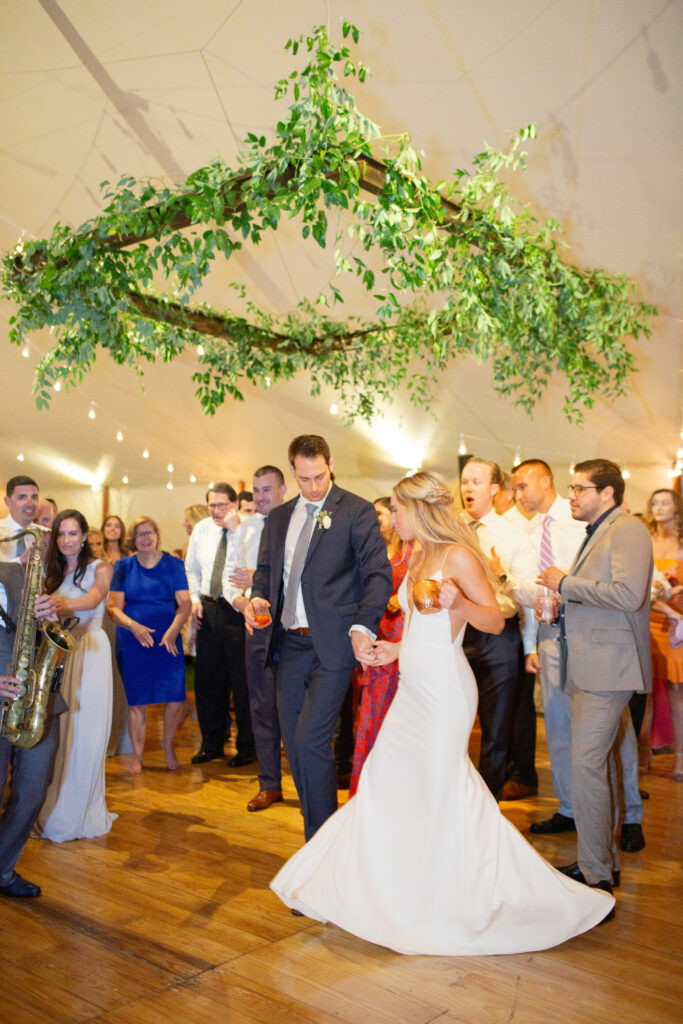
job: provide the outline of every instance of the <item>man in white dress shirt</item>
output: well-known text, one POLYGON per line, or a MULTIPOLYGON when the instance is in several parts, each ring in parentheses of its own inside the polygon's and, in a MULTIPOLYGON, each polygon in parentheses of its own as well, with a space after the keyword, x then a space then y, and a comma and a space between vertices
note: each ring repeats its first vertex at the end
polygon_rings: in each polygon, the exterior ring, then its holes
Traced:
POLYGON ((506 618, 505 629, 498 635, 483 633, 468 624, 465 632, 463 649, 472 667, 479 691, 479 716, 482 734, 480 759, 478 769, 494 796, 500 800, 508 775, 530 795, 538 791, 535 764, 535 712, 531 719, 532 734, 519 752, 517 763, 509 769, 512 728, 516 706, 524 682, 525 656, 535 651, 536 631, 533 609, 536 592, 536 562, 530 541, 524 532, 497 514, 492 505, 502 479, 502 472, 496 463, 474 457, 466 463, 461 476, 461 491, 465 510, 460 516, 472 529, 484 554, 498 562, 509 584, 509 592, 498 594, 499 605, 506 618))
MULTIPOLYGON (((551 817, 531 824, 531 831, 537 835, 574 831, 575 825, 571 797, 571 774, 570 751, 571 719, 570 696, 560 685, 560 629, 558 619, 548 624, 540 624, 538 631, 538 653, 535 657, 534 670, 540 672, 546 737, 551 764, 553 787, 559 802, 558 810, 551 817)), ((585 539, 585 524, 572 516, 569 501, 557 495, 551 469, 544 460, 528 459, 517 465, 513 475, 513 485, 517 500, 526 513, 535 513, 531 538, 535 551, 539 573, 553 564, 566 573, 570 569, 577 551, 585 539)), ((623 715, 619 741, 619 755, 621 760, 624 804, 624 823, 622 827, 622 849, 634 853, 645 845, 641 826, 643 811, 638 782, 637 741, 629 713, 623 715)))
MULTIPOLYGON (((9 510, 9 515, 0 521, 0 537, 10 537, 25 529, 33 523, 39 506, 39 488, 35 481, 27 476, 15 476, 7 482, 4 501, 9 510)), ((16 541, 0 543, 0 561, 16 561, 25 564, 33 542, 31 536, 20 538, 16 541)))
POLYGON ((230 767, 239 767, 254 762, 255 754, 249 708, 245 661, 244 625, 242 617, 226 600, 223 594, 223 578, 232 536, 240 525, 236 492, 228 483, 218 483, 206 494, 210 517, 197 523, 190 537, 185 564, 192 603, 192 622, 197 631, 197 651, 195 671, 195 693, 197 712, 202 738, 200 750, 192 757, 192 763, 201 764, 224 756, 224 736, 229 713, 229 698, 232 690, 237 728, 236 754, 229 762, 230 767))
MULTIPOLYGON (((263 810, 282 800, 281 767, 281 736, 277 711, 275 680, 272 664, 267 661, 273 624, 265 629, 255 630, 246 636, 246 662, 251 718, 256 754, 259 764, 259 792, 247 803, 247 809, 252 812, 263 810)), ((266 465, 256 470, 253 480, 253 498, 255 513, 242 522, 236 534, 226 565, 223 590, 226 598, 236 611, 243 614, 249 602, 254 571, 258 562, 258 555, 264 523, 271 510, 282 504, 286 490, 283 473, 277 467, 266 465)))

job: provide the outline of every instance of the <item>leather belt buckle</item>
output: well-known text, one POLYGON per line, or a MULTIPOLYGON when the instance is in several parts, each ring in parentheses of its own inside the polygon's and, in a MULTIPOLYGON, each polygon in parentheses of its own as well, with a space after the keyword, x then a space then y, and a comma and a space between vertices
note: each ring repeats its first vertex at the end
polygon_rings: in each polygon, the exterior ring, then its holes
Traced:
POLYGON ((294 628, 291 628, 285 631, 291 634, 298 635, 302 635, 306 636, 310 635, 310 628, 306 627, 298 627, 294 628))

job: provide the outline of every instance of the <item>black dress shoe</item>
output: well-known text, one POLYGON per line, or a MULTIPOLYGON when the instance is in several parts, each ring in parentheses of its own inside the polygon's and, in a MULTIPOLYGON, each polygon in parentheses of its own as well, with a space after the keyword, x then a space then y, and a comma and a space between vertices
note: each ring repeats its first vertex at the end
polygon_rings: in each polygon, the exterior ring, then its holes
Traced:
MULTIPOLYGON (((567 865, 557 866, 556 870, 565 875, 582 884, 588 884, 576 861, 567 865)), ((607 881, 598 883, 595 883, 593 887, 600 887, 609 886, 609 891, 612 892, 612 887, 617 888, 620 886, 620 871, 616 870, 612 872, 612 882, 607 881)))
POLYGON ((228 761, 228 766, 235 768, 245 766, 254 763, 256 759, 255 753, 238 753, 228 761))
POLYGON ((557 811, 551 818, 533 823, 530 827, 530 831, 534 834, 552 834, 575 831, 575 823, 573 818, 564 815, 557 811))
POLYGON ((637 852, 641 850, 645 847, 645 840, 640 823, 624 823, 621 828, 620 845, 621 850, 625 852, 637 852))
POLYGON ((41 892, 40 886, 25 879, 16 872, 13 879, 8 885, 0 886, 0 894, 13 897, 22 898, 39 897, 41 892))
POLYGON ((191 758, 191 764, 202 764, 214 760, 222 759, 224 755, 223 752, 211 752, 200 748, 200 751, 191 758))

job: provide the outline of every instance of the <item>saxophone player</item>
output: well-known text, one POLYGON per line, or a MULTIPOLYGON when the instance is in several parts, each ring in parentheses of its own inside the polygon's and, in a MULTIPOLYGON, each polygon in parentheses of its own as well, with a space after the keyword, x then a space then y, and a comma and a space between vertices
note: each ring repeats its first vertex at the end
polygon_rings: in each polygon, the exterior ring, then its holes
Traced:
MULTIPOLYGON (((43 737, 34 747, 24 749, 11 744, 6 737, 0 735, 0 793, 4 788, 10 765, 12 769, 9 796, 4 813, 0 819, 0 895, 23 898, 39 896, 41 891, 38 885, 25 879, 15 871, 15 866, 35 822, 51 777, 59 738, 58 716, 68 708, 64 699, 58 691, 51 695, 47 724, 43 737)), ((25 576, 24 569, 18 561, 6 562, 0 561, 0 697, 16 698, 19 681, 4 674, 12 658, 14 631, 21 602, 25 576)), ((50 595, 39 595, 35 601, 35 612, 40 617, 55 620, 57 616, 50 595)))

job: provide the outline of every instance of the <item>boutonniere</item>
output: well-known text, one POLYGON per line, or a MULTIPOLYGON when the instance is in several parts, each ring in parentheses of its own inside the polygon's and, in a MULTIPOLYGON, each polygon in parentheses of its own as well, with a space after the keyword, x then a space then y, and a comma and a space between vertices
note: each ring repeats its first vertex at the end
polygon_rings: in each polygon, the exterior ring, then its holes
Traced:
POLYGON ((318 524, 318 529, 328 530, 332 524, 332 513, 324 509, 319 509, 315 515, 315 519, 318 524))

